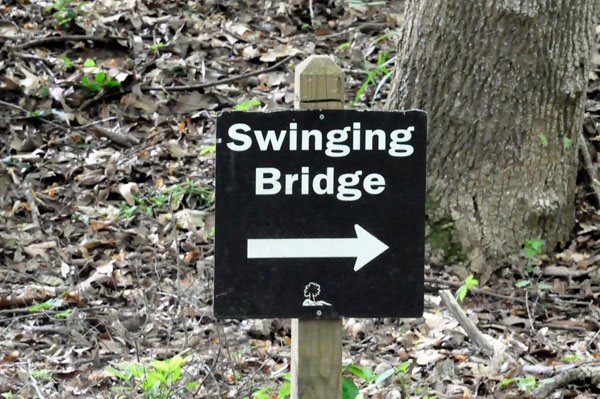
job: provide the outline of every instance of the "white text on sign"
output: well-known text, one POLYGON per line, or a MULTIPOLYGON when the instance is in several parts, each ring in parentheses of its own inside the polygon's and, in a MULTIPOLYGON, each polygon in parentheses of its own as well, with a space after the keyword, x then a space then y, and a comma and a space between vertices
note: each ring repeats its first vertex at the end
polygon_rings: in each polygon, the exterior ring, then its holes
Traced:
MULTIPOLYGON (((326 132, 316 129, 299 129, 297 123, 290 121, 288 130, 262 130, 254 129, 246 123, 236 123, 230 126, 227 133, 230 140, 226 144, 230 150, 238 152, 248 151, 255 142, 260 151, 323 151, 324 155, 331 158, 347 157, 352 151, 385 151, 392 157, 398 158, 411 156, 415 150, 410 141, 415 130, 414 126, 393 130, 388 133, 381 129, 362 129, 361 122, 354 122, 339 129, 333 129, 326 132)), ((365 173, 361 170, 337 176, 334 167, 327 167, 324 173, 311 174, 308 166, 302 166, 299 173, 284 173, 275 167, 257 167, 255 175, 255 195, 296 195, 294 194, 307 195, 313 193, 317 195, 334 195, 339 201, 354 201, 360 199, 364 193, 376 196, 385 190, 385 177, 378 173, 365 173)))

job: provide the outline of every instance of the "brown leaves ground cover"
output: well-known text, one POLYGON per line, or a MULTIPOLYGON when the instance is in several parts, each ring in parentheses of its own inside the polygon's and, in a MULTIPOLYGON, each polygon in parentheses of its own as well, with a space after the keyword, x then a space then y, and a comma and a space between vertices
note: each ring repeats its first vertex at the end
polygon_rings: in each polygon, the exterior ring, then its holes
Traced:
MULTIPOLYGON (((214 187, 214 124, 217 112, 235 107, 264 110, 293 108, 293 67, 311 53, 331 54, 347 73, 348 99, 353 99, 371 72, 394 56, 395 29, 402 23, 401 8, 336 1, 314 2, 312 14, 306 1, 275 2, 259 0, 243 2, 133 0, 5 1, 0 6, 0 155, 0 392, 4 397, 77 398, 142 397, 141 391, 117 391, 113 386, 125 384, 105 367, 169 359, 186 350, 182 376, 172 387, 185 389, 173 397, 243 397, 271 385, 271 398, 286 379, 280 376, 290 369, 290 324, 280 320, 216 321, 212 314, 214 187)), ((439 288, 457 289, 468 274, 464 265, 438 263, 426 266, 427 309, 422 319, 345 320, 344 365, 357 365, 343 374, 354 379, 364 398, 439 397, 525 397, 562 371, 576 370, 588 380, 573 378, 558 394, 567 397, 596 397, 598 390, 593 375, 600 357, 598 299, 600 247, 599 219, 594 207, 590 177, 582 170, 578 198, 578 224, 571 246, 552 256, 522 257, 485 278, 480 289, 471 290, 461 308, 498 350, 491 356, 474 344, 440 299, 439 288), (383 378, 367 380, 350 373, 368 368, 383 378), (519 281, 529 281, 528 286, 515 287, 519 281)), ((585 131, 593 167, 598 145, 599 79, 592 75, 585 131)), ((354 106, 381 105, 387 86, 382 68, 354 106)))

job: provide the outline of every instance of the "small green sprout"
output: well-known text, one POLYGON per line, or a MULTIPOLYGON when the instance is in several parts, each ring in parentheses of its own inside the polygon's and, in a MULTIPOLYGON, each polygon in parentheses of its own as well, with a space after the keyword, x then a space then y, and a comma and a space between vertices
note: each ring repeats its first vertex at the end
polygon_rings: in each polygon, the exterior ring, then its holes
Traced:
POLYGON ((474 278, 473 274, 470 274, 465 280, 463 285, 459 287, 457 291, 456 292, 456 296, 462 303, 465 298, 468 291, 471 290, 479 284, 478 280, 474 278))
POLYGON ((234 107, 234 110, 239 111, 247 111, 253 106, 257 106, 261 105, 261 101, 257 99, 252 99, 248 101, 240 104, 239 104, 234 107))

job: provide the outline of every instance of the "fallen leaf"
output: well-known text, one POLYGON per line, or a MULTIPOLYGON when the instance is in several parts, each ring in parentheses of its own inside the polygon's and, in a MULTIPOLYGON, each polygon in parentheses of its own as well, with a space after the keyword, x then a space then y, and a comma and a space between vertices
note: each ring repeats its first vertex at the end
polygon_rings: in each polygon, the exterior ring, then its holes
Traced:
POLYGON ((139 188, 137 184, 135 183, 126 183, 124 184, 119 184, 118 186, 118 190, 119 192, 123 197, 129 206, 133 206, 135 205, 135 201, 134 194, 138 192, 139 188))

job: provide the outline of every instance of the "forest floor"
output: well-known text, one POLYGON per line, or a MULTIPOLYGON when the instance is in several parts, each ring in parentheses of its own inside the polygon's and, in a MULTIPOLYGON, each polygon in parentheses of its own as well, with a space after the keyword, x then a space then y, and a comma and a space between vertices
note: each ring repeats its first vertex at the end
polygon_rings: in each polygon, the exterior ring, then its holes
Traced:
MULTIPOLYGON (((393 64, 381 69, 355 101, 369 73, 394 56, 397 27, 402 24, 402 7, 353 5, 340 1, 315 2, 313 20, 306 1, 70 0, 47 1, 7 0, 0 2, 0 345, 0 398, 90 398, 143 397, 141 380, 166 367, 179 370, 162 386, 172 398, 276 398, 290 368, 290 326, 287 320, 215 320, 212 311, 215 119, 218 111, 235 109, 268 110, 293 108, 293 71, 310 54, 331 54, 346 73, 347 101, 357 108, 381 108, 391 80, 382 81, 393 64), (128 364, 140 364, 147 370, 123 382, 113 372, 128 364), (133 391, 118 390, 116 386, 132 386, 133 391)), ((493 273, 466 297, 459 307, 486 337, 483 344, 471 339, 439 296, 442 289, 455 292, 469 274, 464 265, 426 265, 425 314, 419 319, 344 319, 343 375, 358 387, 363 398, 498 398, 540 396, 543 388, 571 376, 570 384, 557 389, 552 397, 598 398, 600 357, 600 218, 590 193, 589 176, 581 169, 577 197, 577 224, 568 248, 548 256, 535 254, 539 242, 532 242, 522 258, 493 273), (487 353, 485 341, 494 344, 487 353)), ((595 54, 583 129, 594 163, 600 142, 597 126, 600 110, 599 56, 595 54)))

